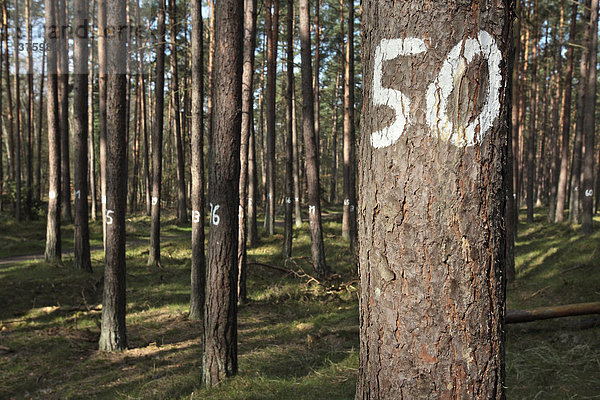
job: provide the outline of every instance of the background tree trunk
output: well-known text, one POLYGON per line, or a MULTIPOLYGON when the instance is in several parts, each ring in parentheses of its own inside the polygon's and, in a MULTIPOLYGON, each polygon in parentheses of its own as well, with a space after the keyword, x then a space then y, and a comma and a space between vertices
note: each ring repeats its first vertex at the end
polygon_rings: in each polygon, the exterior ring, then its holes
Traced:
POLYGON ((597 63, 598 29, 598 0, 591 0, 591 13, 589 21, 591 36, 589 42, 589 57, 590 61, 587 75, 582 80, 581 84, 586 86, 583 127, 585 144, 585 152, 583 158, 583 168, 582 197, 582 232, 585 234, 591 234, 593 230, 593 208, 594 166, 595 150, 594 146, 595 138, 595 123, 597 63))
MULTIPOLYGON (((76 268, 92 273, 90 255, 88 211, 88 187, 87 183, 88 161, 88 64, 88 38, 74 35, 74 47, 73 58, 74 72, 73 77, 74 81, 73 86, 74 93, 73 102, 74 154, 75 161, 74 178, 75 200, 74 241, 74 263, 76 268)), ((74 25, 78 32, 80 28, 85 27, 85 32, 89 31, 88 16, 88 0, 76 0, 74 4, 74 25)))
POLYGON ((57 55, 57 40, 53 35, 52 29, 57 25, 56 9, 54 0, 45 0, 45 11, 46 23, 45 38, 47 45, 47 68, 48 72, 47 107, 47 121, 49 164, 48 172, 49 188, 47 222, 45 257, 46 262, 60 263, 61 259, 60 204, 61 186, 60 182, 61 178, 61 139, 59 125, 57 55))
POLYGON ((27 157, 26 162, 26 194, 25 213, 28 219, 32 219, 33 193, 33 161, 33 139, 34 99, 33 64, 32 34, 31 13, 31 0, 26 0, 26 18, 27 40, 27 91, 28 95, 27 112, 27 149, 26 153, 27 157))
POLYGON ((107 113, 107 100, 107 79, 106 70, 107 66, 106 43, 106 30, 107 24, 106 17, 107 7, 106 0, 98 0, 98 25, 99 31, 98 42, 99 96, 99 152, 100 174, 101 198, 103 229, 103 237, 105 250, 106 252, 106 184, 107 162, 107 113))
MULTIPOLYGON (((126 246, 125 225, 127 194, 127 125, 128 121, 127 108, 127 77, 125 73, 127 52, 127 35, 113 35, 107 41, 106 51, 108 60, 107 81, 107 162, 111 167, 107 169, 106 183, 107 203, 106 223, 107 227, 105 267, 101 331, 99 345, 100 351, 120 351, 127 348, 126 325, 126 264, 125 260, 126 246)), ((107 0, 107 27, 126 27, 126 4, 120 0, 107 0)))
POLYGON ((527 206, 527 223, 533 223, 534 213, 534 196, 535 198, 534 188, 536 176, 535 172, 537 139, 537 101, 538 91, 537 74, 538 40, 538 24, 537 24, 539 0, 532 0, 533 4, 533 24, 532 49, 530 71, 531 76, 530 99, 529 97, 531 112, 530 110, 529 129, 527 143, 527 184, 526 188, 527 192, 526 198, 527 206))
POLYGON ((204 58, 202 4, 201 0, 192 0, 191 5, 192 29, 191 37, 192 65, 192 102, 191 141, 192 163, 191 170, 192 192, 191 196, 192 210, 192 257, 191 274, 190 319, 202 321, 204 309, 206 274, 204 240, 205 242, 204 225, 205 206, 204 193, 204 127, 203 123, 204 113, 204 79, 203 62, 204 58))
POLYGON ((287 79, 286 94, 286 137, 285 144, 286 148, 285 203, 284 237, 282 249, 282 254, 284 258, 290 258, 292 254, 293 224, 292 218, 294 204, 292 203, 293 191, 293 137, 293 89, 294 73, 293 69, 294 47, 294 26, 293 22, 294 16, 293 9, 294 11, 293 2, 288 0, 287 9, 287 28, 286 33, 287 37, 286 58, 286 75, 287 79))
POLYGON ((363 4, 363 52, 364 104, 361 127, 359 170, 360 201, 359 205, 360 337, 360 359, 356 399, 422 399, 455 398, 504 399, 504 234, 503 221, 505 192, 504 179, 510 111, 510 95, 503 90, 507 81, 511 34, 511 4, 509 0, 490 3, 480 9, 478 1, 456 3, 436 2, 423 11, 419 0, 389 3, 366 0, 363 4), (403 115, 409 122, 402 124, 403 115))
POLYGON ((211 209, 208 248, 208 260, 204 324, 203 381, 206 386, 211 387, 215 386, 227 376, 235 375, 238 368, 237 347, 237 250, 239 191, 239 161, 242 99, 241 94, 242 70, 243 2, 235 0, 224 0, 215 3, 215 64, 220 68, 213 71, 214 77, 213 98, 214 102, 211 143, 210 148, 213 153, 210 158, 209 169, 209 198, 211 209))
MULTIPOLYGON (((59 92, 59 103, 61 139, 61 182, 62 186, 61 207, 61 216, 64 221, 69 222, 73 221, 71 206, 71 178, 70 167, 69 100, 69 45, 68 30, 61 30, 58 42, 58 54, 59 60, 58 64, 59 84, 58 88, 59 92)), ((67 27, 67 0, 57 0, 58 6, 58 11, 59 27, 67 27)))
POLYGON ((312 86, 312 77, 310 31, 310 19, 309 0, 300 0, 299 7, 301 51, 302 97, 303 132, 306 157, 306 172, 308 187, 308 198, 312 261, 315 272, 320 276, 327 276, 329 271, 325 258, 321 218, 320 186, 319 177, 319 161, 314 131, 314 92, 312 86))
POLYGON ((152 152, 152 171, 153 175, 152 190, 151 227, 150 251, 147 265, 161 267, 160 246, 160 219, 161 205, 162 163, 164 112, 164 75, 165 53, 165 0, 159 0, 158 19, 158 39, 156 60, 155 105, 155 121, 153 125, 152 152))
POLYGON ((242 109, 240 159, 239 196, 238 235, 238 299, 242 304, 247 302, 246 274, 247 262, 247 227, 246 223, 248 190, 249 146, 249 140, 252 128, 253 110, 253 90, 254 56, 256 43, 257 0, 245 0, 244 5, 243 63, 242 82, 242 109))

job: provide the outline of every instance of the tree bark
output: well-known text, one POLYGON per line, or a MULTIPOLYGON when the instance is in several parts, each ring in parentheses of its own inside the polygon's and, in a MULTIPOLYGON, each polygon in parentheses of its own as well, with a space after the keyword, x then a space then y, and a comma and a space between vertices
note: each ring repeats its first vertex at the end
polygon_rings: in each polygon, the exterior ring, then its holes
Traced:
MULTIPOLYGON (((22 136, 21 103, 20 74, 20 67, 19 44, 20 42, 18 30, 16 28, 13 41, 15 48, 14 54, 15 70, 14 79, 15 85, 15 128, 16 126, 15 139, 16 143, 15 150, 15 181, 16 195, 15 216, 16 222, 20 222, 22 217, 22 198, 21 194, 22 190, 22 163, 21 158, 22 136)), ((19 1, 15 1, 15 12, 14 23, 19 27, 19 1)))
POLYGON ((320 52, 321 36, 320 9, 321 7, 320 0, 315 0, 315 23, 314 30, 315 44, 314 67, 315 72, 313 76, 314 103, 315 125, 314 131, 315 137, 315 142, 317 146, 317 156, 320 162, 321 149, 320 146, 320 81, 319 77, 321 60, 320 52))
POLYGON ((571 16, 568 47, 566 55, 567 65, 566 69, 563 99, 563 106, 561 122, 562 134, 562 140, 560 158, 560 171, 558 180, 555 222, 561 224, 564 220, 564 212, 567 190, 567 181, 569 157, 570 128, 571 108, 572 84, 574 56, 574 45, 571 43, 574 39, 576 31, 577 13, 578 3, 573 3, 571 10, 571 16))
POLYGON ((107 199, 106 188, 107 160, 107 74, 107 65, 106 42, 107 39, 106 0, 98 0, 98 28, 99 32, 98 39, 98 64, 99 76, 98 80, 99 90, 99 150, 100 176, 101 200, 103 228, 103 241, 106 253, 106 203, 107 199))
POLYGON ((204 384, 209 387, 215 386, 227 376, 235 375, 238 369, 237 346, 237 253, 239 190, 239 162, 242 99, 241 94, 242 70, 243 2, 239 0, 225 0, 215 3, 215 47, 214 62, 220 69, 214 69, 212 139, 210 148, 212 152, 209 165, 209 199, 211 208, 206 293, 206 301, 204 319, 204 347, 202 368, 204 384))
MULTIPOLYGON (((4 181, 3 156, 3 141, 4 129, 0 128, 0 215, 2 214, 3 208, 4 181)), ((2 71, 2 65, 3 48, 0 42, 0 116, 1 118, 3 113, 1 110, 3 110, 2 106, 3 96, 2 71)), ((4 19, 2 19, 3 23, 1 33, 3 36, 6 35, 6 26, 4 23, 4 19)), ((2 7, 0 9, 4 16, 4 11, 2 7)), ((40 114, 43 112, 40 108, 40 114)))
POLYGON ((275 124, 276 110, 275 106, 276 94, 276 77, 277 73, 276 66, 278 38, 278 32, 279 0, 266 0, 266 8, 267 50, 267 74, 266 97, 266 136, 267 140, 266 153, 267 195, 265 217, 265 227, 267 235, 274 235, 275 211, 275 176, 276 172, 275 153, 275 145, 276 141, 275 124))
POLYGON ((294 9, 292 1, 288 1, 287 8, 287 28, 286 33, 287 37, 286 60, 286 75, 287 79, 286 94, 286 138, 285 142, 286 148, 285 203, 284 237, 282 249, 282 254, 284 258, 290 258, 292 254, 293 224, 293 205, 292 201, 293 193, 293 143, 293 89, 294 73, 293 69, 294 47, 294 26, 293 22, 294 18, 294 9))
POLYGON ((592 233, 593 229, 593 210, 594 166, 595 150, 594 146, 595 138, 595 125, 597 62, 598 32, 598 0, 591 0, 591 13, 589 21, 591 35, 588 48, 590 61, 587 75, 583 78, 581 84, 586 86, 584 109, 584 118, 583 125, 585 145, 585 152, 583 156, 582 209, 582 233, 588 235, 592 233))
POLYGON ((76 0, 74 4, 74 22, 75 32, 86 32, 85 36, 78 34, 74 35, 73 65, 74 69, 73 81, 73 112, 74 146, 75 168, 74 172, 75 206, 74 233, 74 264, 76 268, 92 273, 90 255, 88 211, 88 187, 87 183, 88 163, 88 64, 88 39, 87 34, 89 30, 88 17, 88 0, 76 0))
MULTIPOLYGON (((41 151, 42 145, 42 134, 43 110, 44 89, 46 58, 46 48, 44 47, 42 54, 42 68, 40 78, 40 87, 39 94, 37 132, 37 150, 36 177, 36 190, 37 188, 36 200, 41 201, 42 185, 42 173, 41 175, 42 163, 41 151)), ((1 208, 1 200, 0 202, 0 210, 1 208)), ((0 189, 1 191, 1 184, 0 189)))
POLYGON ((533 7, 532 46, 530 70, 531 77, 530 96, 529 100, 531 104, 530 108, 529 129, 527 141, 527 184, 526 188, 527 192, 526 196, 527 210, 527 223, 533 223, 534 215, 534 196, 535 198, 534 188, 536 176, 535 171, 536 162, 537 128, 537 104, 538 88, 537 77, 538 27, 537 19, 538 17, 538 8, 539 0, 533 0, 533 7))
POLYGON ((321 218, 320 186, 319 177, 319 160, 317 151, 316 137, 314 133, 314 92, 312 86, 312 77, 310 33, 310 19, 309 0, 300 0, 299 7, 301 51, 302 97, 303 132, 306 157, 306 172, 308 187, 308 199, 311 240, 311 252, 314 271, 320 276, 327 276, 329 272, 325 257, 321 218))
MULTIPOLYGON (((88 173, 89 171, 89 189, 91 201, 91 219, 96 222, 97 219, 97 189, 96 185, 97 181, 96 166, 96 145, 94 131, 94 117, 95 113, 94 88, 94 66, 95 62, 94 53, 94 40, 91 40, 90 46, 89 57, 88 96, 88 100, 89 104, 88 109, 88 142, 89 164, 88 173)), ((92 32, 96 31, 95 22, 93 16, 96 15, 96 0, 93 0, 92 3, 90 15, 92 15, 90 22, 92 26, 92 32)))
POLYGON ((338 91, 339 87, 340 73, 336 73, 336 81, 334 93, 334 102, 333 118, 331 135, 332 139, 331 158, 331 173, 330 188, 329 203, 334 204, 336 200, 337 176, 337 144, 338 114, 338 91))
MULTIPOLYGON (((100 351, 118 351, 125 350, 127 346, 126 327, 126 273, 125 250, 126 246, 125 225, 127 194, 127 149, 126 136, 128 119, 127 110, 127 77, 125 73, 127 52, 127 35, 120 34, 111 36, 106 42, 107 59, 109 60, 107 71, 107 161, 111 168, 107 168, 106 182, 107 196, 106 228, 107 233, 101 331, 99 345, 100 351)), ((107 26, 115 33, 117 27, 126 26, 126 4, 120 0, 107 0, 107 26)))
POLYGON ((359 268, 361 281, 360 302, 360 362, 356 399, 441 399, 445 398, 504 399, 504 244, 505 168, 510 112, 510 93, 506 91, 511 35, 512 2, 508 0, 488 3, 482 8, 479 1, 455 3, 435 2, 422 11, 420 0, 391 3, 366 0, 363 4, 363 109, 359 158, 359 268))
POLYGON ((31 7, 31 0, 26 0, 26 16, 27 38, 27 90, 28 94, 27 115, 27 138, 26 183, 26 194, 25 213, 28 219, 32 219, 33 193, 33 161, 33 133, 34 129, 33 125, 34 115, 34 94, 32 40, 31 7))
POLYGON ((177 9, 175 0, 169 0, 169 17, 171 33, 171 54, 170 58, 171 68, 171 75, 173 110, 173 116, 175 124, 175 134, 177 165, 178 199, 178 203, 177 214, 179 222, 183 224, 188 221, 187 210, 185 175, 185 158, 182 134, 180 95, 179 90, 179 79, 177 61, 177 9))
POLYGON ((149 254, 148 265, 157 267, 161 267, 160 240, 160 221, 161 205, 163 141, 164 109, 164 78, 165 56, 165 0, 159 0, 158 19, 158 43, 156 49, 156 59, 155 106, 152 145, 152 169, 153 177, 152 186, 151 229, 150 250, 149 254))
POLYGON ((243 61, 242 83, 241 87, 242 95, 242 111, 240 157, 239 195, 238 234, 238 286, 237 291, 239 303, 247 303, 246 277, 247 269, 247 227, 246 223, 248 190, 249 144, 250 132, 252 128, 253 110, 253 91, 254 55, 256 43, 257 0, 245 0, 244 5, 243 61))
POLYGON ((204 115, 204 76, 203 63, 204 57, 203 34, 202 4, 201 0, 192 0, 191 5, 192 29, 191 37, 192 65, 192 101, 191 142, 192 164, 191 172, 192 190, 191 198, 192 208, 192 258, 191 271, 190 320, 202 320, 204 309, 206 274, 204 240, 205 242, 204 225, 205 202, 204 197, 204 127, 203 123, 204 115))
POLYGON ((61 28, 58 44, 58 55, 59 59, 58 66, 59 84, 58 88, 59 92, 59 103, 61 139, 61 173, 62 195, 61 216, 64 221, 69 222, 73 221, 73 217, 71 207, 71 189, 69 123, 69 66, 68 29, 62 29, 67 27, 67 0, 57 0, 58 8, 58 12, 59 28, 61 28))
POLYGON ((344 88, 344 117, 343 128, 344 132, 343 151, 343 181, 344 199, 342 229, 342 234, 343 238, 349 240, 351 253, 355 256, 357 248, 356 210, 355 157, 354 102, 354 1, 350 0, 348 8, 347 38, 345 59, 344 88))
POLYGON ((8 153, 7 158, 8 162, 9 174, 8 172, 9 179, 15 179, 15 135, 13 119, 14 118, 13 111, 14 113, 12 92, 10 78, 10 60, 8 35, 8 14, 6 4, 6 0, 2 0, 3 26, 4 45, 5 81, 6 88, 5 88, 7 100, 7 120, 6 125, 8 125, 8 153))
POLYGON ((60 206, 61 186, 60 182, 61 178, 61 139, 59 126, 57 56, 57 21, 55 0, 45 0, 45 7, 46 25, 45 36, 47 52, 47 76, 48 80, 47 99, 47 121, 49 164, 48 172, 49 188, 46 237, 45 260, 51 263, 61 263, 61 257, 60 206))

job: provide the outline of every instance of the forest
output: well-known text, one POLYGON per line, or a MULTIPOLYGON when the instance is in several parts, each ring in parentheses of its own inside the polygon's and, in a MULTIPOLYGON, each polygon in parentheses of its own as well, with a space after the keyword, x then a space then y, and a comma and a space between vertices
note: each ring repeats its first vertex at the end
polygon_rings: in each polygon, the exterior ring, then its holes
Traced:
POLYGON ((591 399, 600 397, 600 149, 597 125, 599 0, 464 0, 447 2, 367 0, 0 0, 0 399, 133 399, 591 399))

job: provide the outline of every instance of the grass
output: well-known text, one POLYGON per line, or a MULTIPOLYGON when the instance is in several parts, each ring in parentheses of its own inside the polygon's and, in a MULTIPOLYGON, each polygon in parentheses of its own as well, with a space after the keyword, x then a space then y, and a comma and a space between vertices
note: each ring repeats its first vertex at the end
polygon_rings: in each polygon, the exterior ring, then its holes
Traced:
MULTIPOLYGON (((93 275, 72 270, 69 259, 59 266, 40 262, 22 262, 0 266, 0 398, 86 399, 90 398, 123 399, 151 398, 162 399, 353 399, 358 364, 358 309, 356 272, 351 266, 346 243, 341 238, 339 221, 331 220, 324 223, 328 264, 339 277, 326 288, 256 265, 250 266, 248 286, 251 302, 239 308, 239 374, 210 391, 201 386, 201 325, 187 319, 190 263, 189 227, 177 225, 170 215, 163 222, 163 269, 151 269, 146 266, 149 223, 147 217, 137 216, 128 220, 128 337, 130 349, 117 355, 96 352, 101 313, 97 311, 68 311, 69 307, 94 306, 101 302, 102 256, 100 251, 93 251, 93 275)), ((538 399, 593 398, 600 393, 600 330, 598 321, 586 316, 507 326, 507 394, 509 399, 538 399)), ((600 294, 599 254, 595 250, 600 240, 600 232, 586 238, 567 225, 544 224, 544 210, 540 210, 533 225, 520 224, 520 239, 517 244, 517 281, 508 286, 508 306, 513 309, 585 301, 598 301, 600 294)), ((12 225, 3 222, 0 244, 0 256, 43 252, 43 223, 12 225), (4 241, 17 231, 21 240, 4 241), (42 244, 27 243, 34 238, 42 244)), ((282 235, 279 229, 274 237, 262 237, 260 246, 249 251, 249 260, 284 266, 280 251, 282 235)), ((301 268, 310 273, 310 239, 306 223, 296 234, 293 260, 288 268, 301 268)), ((64 246, 68 248, 72 227, 66 225, 63 232, 64 246)), ((101 234, 96 224, 92 229, 96 242, 101 234)))

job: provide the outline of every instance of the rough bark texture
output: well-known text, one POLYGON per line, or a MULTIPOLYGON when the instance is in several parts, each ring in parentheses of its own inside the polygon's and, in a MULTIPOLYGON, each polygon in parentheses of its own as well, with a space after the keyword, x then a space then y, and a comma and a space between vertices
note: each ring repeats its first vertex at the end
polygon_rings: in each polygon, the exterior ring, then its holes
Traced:
MULTIPOLYGON (((61 206, 61 214, 64 221, 70 222, 73 220, 71 206, 71 184, 70 161, 70 155, 69 112, 69 61, 68 30, 61 30, 58 42, 58 55, 59 59, 58 66, 59 86, 58 84, 59 102, 59 112, 60 114, 59 123, 61 134, 61 183, 62 187, 61 206)), ((67 0, 57 0, 58 8, 57 16, 59 21, 59 27, 67 27, 67 0)))
POLYGON ((302 99, 302 118, 304 142, 306 155, 306 173, 308 188, 308 199, 311 240, 311 252, 314 271, 320 276, 325 276, 329 274, 325 258, 321 218, 320 186, 319 177, 319 162, 317 145, 314 130, 314 92, 312 86, 312 77, 310 27, 309 23, 310 19, 309 0, 300 0, 299 8, 301 50, 302 99))
POLYGON ((348 20, 347 39, 345 57, 344 88, 343 157, 343 193, 344 199, 342 227, 342 236, 350 242, 351 253, 355 254, 357 246, 356 211, 356 202, 355 153, 356 155, 354 120, 354 1, 350 0, 348 8, 348 20))
POLYGON ((537 5, 540 0, 534 0, 532 45, 530 69, 530 95, 529 99, 530 105, 530 109, 529 128, 527 140, 527 175, 526 194, 527 216, 527 223, 533 223, 535 197, 534 188, 536 176, 535 172, 536 160, 537 136, 538 119, 537 112, 537 101, 538 91, 537 72, 538 42, 537 5))
POLYGON ((294 46, 293 2, 288 0, 287 11, 287 29, 286 33, 287 39, 286 75, 287 79, 286 94, 286 138, 285 142, 286 150, 285 197, 284 239, 282 249, 282 254, 284 258, 289 258, 292 254, 293 224, 293 205, 292 201, 293 193, 293 133, 293 103, 293 85, 294 77, 293 68, 294 46))
MULTIPOLYGON (((15 187, 16 191, 15 195, 16 199, 15 206, 15 218, 16 222, 20 222, 22 217, 22 204, 21 200, 22 184, 22 162, 21 158, 22 138, 22 126, 21 103, 20 76, 20 59, 18 49, 16 52, 15 50, 14 65, 16 73, 14 74, 15 90, 15 123, 16 127, 15 136, 15 140, 16 144, 15 149, 15 187)), ((19 26, 19 12, 18 1, 16 1, 14 11, 14 23, 19 26)), ((14 33, 13 42, 16 50, 19 48, 19 42, 20 32, 19 34, 15 28, 14 33)))
POLYGON ((101 202, 101 206, 103 226, 103 240, 106 251, 106 184, 107 162, 107 146, 106 142, 107 138, 107 96, 106 92, 107 88, 107 80, 106 69, 107 65, 106 44, 106 14, 107 0, 98 0, 98 28, 100 33, 98 37, 98 64, 99 75, 98 79, 99 91, 99 152, 100 174, 101 202))
MULTIPOLYGON (((126 64, 127 46, 127 35, 112 35, 107 42, 107 58, 109 62, 107 66, 107 157, 108 165, 106 187, 107 193, 106 236, 106 247, 102 318, 99 346, 100 351, 118 351, 126 349, 127 344, 125 318, 126 314, 126 273, 125 250, 126 245, 125 226, 127 191, 127 145, 126 141, 127 111, 127 79, 122 70, 126 64)), ((112 28, 126 26, 126 4, 120 0, 107 0, 107 26, 112 28)))
POLYGON ((47 121, 49 164, 48 173, 49 187, 45 260, 49 262, 61 262, 61 254, 60 209, 61 180, 60 173, 61 168, 60 163, 61 156, 59 123, 58 102, 57 50, 57 43, 55 27, 57 23, 56 12, 53 0, 45 0, 46 29, 48 85, 47 94, 47 121))
POLYGON ((416 1, 392 2, 363 1, 363 108, 359 160, 359 257, 361 285, 360 300, 360 365, 356 399, 502 399, 504 395, 504 230, 503 223, 505 191, 504 182, 510 97, 504 90, 508 77, 511 15, 510 0, 481 3, 474 1, 424 3, 416 1), (403 107, 396 102, 396 110, 389 108, 400 94, 387 89, 402 92, 406 97, 403 107), (410 121, 403 126, 395 125, 406 111, 410 121))
POLYGON ((26 169, 27 173, 26 180, 26 195, 25 212, 28 219, 32 219, 33 183, 33 129, 34 107, 34 93, 33 70, 32 28, 31 19, 31 0, 26 0, 26 16, 27 38, 27 90, 28 94, 27 117, 26 169))
MULTIPOLYGON (((92 272, 90 254, 88 212, 88 111, 88 70, 87 66, 88 60, 88 41, 87 36, 75 35, 74 39, 73 112, 73 130, 75 166, 74 173, 75 205, 74 236, 74 263, 76 268, 92 272)), ((75 3, 74 24, 77 29, 81 27, 88 31, 88 0, 77 0, 75 3)))
POLYGON ((252 117, 251 124, 249 142, 248 174, 248 206, 247 219, 248 223, 247 230, 247 247, 251 248, 257 246, 259 239, 257 224, 257 215, 256 215, 258 184, 256 152, 256 133, 254 123, 252 117))
POLYGON ((584 119, 583 124, 585 147, 585 151, 583 159, 583 164, 582 201, 582 232, 585 234, 591 234, 593 230, 593 212, 594 160, 595 150, 594 146, 595 138, 595 119, 597 64, 598 26, 598 0, 591 0, 591 15, 588 23, 591 27, 591 36, 589 42, 589 59, 594 61, 590 62, 588 73, 581 83, 586 85, 584 119))
POLYGON ((249 141, 252 127, 253 111, 253 91, 254 55, 256 43, 257 0, 244 0, 243 64, 242 83, 242 116, 241 129, 239 194, 238 237, 238 300, 244 304, 247 300, 246 276, 247 260, 247 217, 247 204, 252 200, 248 199, 249 141))
MULTIPOLYGON (((573 69, 574 57, 574 47, 569 43, 566 56, 567 64, 565 76, 563 109, 561 121, 562 135, 560 170, 558 180, 555 222, 560 223, 564 221, 564 212, 567 190, 567 186, 569 155, 571 106, 573 69)), ((573 3, 571 10, 571 17, 569 35, 569 42, 573 41, 576 31, 577 13, 578 3, 573 3)))
POLYGON ((276 110, 275 106, 276 94, 276 62, 277 56, 278 32, 279 0, 266 0, 267 57, 266 111, 266 137, 267 141, 266 156, 266 188, 267 194, 265 216, 265 227, 267 235, 274 235, 275 211, 275 176, 276 172, 275 153, 275 124, 276 110))
POLYGON ((191 274, 190 319, 202 321, 204 308, 206 274, 205 255, 204 212, 205 208, 204 199, 204 129, 203 120, 204 80, 203 61, 204 57, 203 36, 203 25, 201 0, 192 0, 191 5, 192 29, 191 45, 192 57, 192 102, 191 141, 192 163, 191 169, 192 191, 191 195, 192 211, 192 253, 191 274))
POLYGON ((164 118, 164 82, 165 46, 165 0, 160 0, 158 14, 158 39, 156 61, 157 59, 155 90, 155 106, 152 145, 152 171, 153 177, 152 184, 151 217, 151 232, 150 247, 148 265, 155 266, 161 266, 160 253, 160 223, 161 201, 162 167, 163 126, 164 118))
POLYGON ((239 189, 239 160, 242 107, 241 91, 242 63, 243 0, 223 0, 215 4, 215 65, 219 67, 213 71, 213 123, 210 149, 211 153, 209 165, 209 199, 211 212, 210 221, 210 232, 208 241, 206 299, 204 322, 203 383, 209 387, 215 386, 226 377, 236 374, 238 369, 237 348, 237 252, 239 189))
POLYGON ((295 227, 302 227, 301 198, 300 165, 300 157, 301 153, 299 148, 300 144, 299 141, 296 106, 295 87, 295 80, 292 83, 292 137, 294 168, 293 174, 294 186, 294 201, 295 227))

